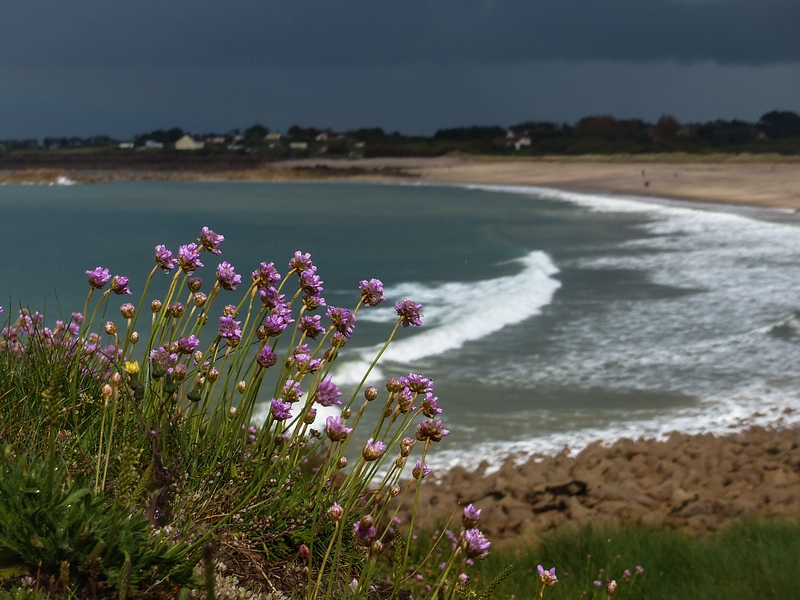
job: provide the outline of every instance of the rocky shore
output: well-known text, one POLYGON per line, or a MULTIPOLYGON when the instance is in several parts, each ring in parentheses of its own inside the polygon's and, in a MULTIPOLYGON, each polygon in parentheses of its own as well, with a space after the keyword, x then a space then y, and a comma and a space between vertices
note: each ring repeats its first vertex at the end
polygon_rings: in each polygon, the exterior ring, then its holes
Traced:
MULTIPOLYGON (((415 527, 431 530, 443 524, 455 512, 454 522, 459 522, 461 506, 471 503, 482 510, 481 527, 490 539, 510 542, 523 537, 529 540, 550 529, 567 524, 585 524, 611 520, 621 523, 640 523, 652 527, 667 526, 695 533, 711 532, 733 520, 746 517, 777 516, 792 518, 800 517, 800 429, 754 429, 724 437, 673 433, 667 440, 623 439, 609 446, 594 443, 572 458, 565 453, 547 457, 535 457, 520 465, 510 458, 498 471, 485 475, 488 463, 471 473, 457 466, 437 481, 425 481, 421 487, 415 527)), ((409 507, 405 505, 399 516, 407 523, 409 507)))

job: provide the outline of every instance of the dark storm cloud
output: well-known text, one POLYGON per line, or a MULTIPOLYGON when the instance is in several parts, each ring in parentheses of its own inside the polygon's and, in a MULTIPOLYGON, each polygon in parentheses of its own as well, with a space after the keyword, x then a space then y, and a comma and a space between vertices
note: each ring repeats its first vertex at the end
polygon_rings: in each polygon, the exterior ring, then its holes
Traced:
POLYGON ((275 3, 264 0, 151 0, 124 2, 110 0, 38 1, 5 2, 0 11, 0 67, 67 66, 165 66, 240 65, 284 67, 371 66, 413 64, 504 64, 552 60, 614 60, 618 61, 671 60, 682 62, 709 61, 733 64, 761 64, 800 61, 800 2, 796 0, 407 0, 295 0, 275 3))

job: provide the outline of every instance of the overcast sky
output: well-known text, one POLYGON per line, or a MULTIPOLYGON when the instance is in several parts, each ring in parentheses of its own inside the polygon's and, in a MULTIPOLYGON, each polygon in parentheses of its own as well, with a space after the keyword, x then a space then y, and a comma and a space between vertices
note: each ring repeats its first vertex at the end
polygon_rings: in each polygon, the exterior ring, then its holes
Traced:
POLYGON ((136 0, 0 0, 0 138, 107 134, 122 138, 157 128, 179 127, 199 132, 226 131, 258 122, 276 131, 294 124, 340 129, 371 127, 430 134, 440 127, 480 124, 510 125, 527 120, 574 121, 584 116, 602 114, 653 121, 666 112, 683 122, 735 117, 753 121, 772 109, 800 111, 800 0, 288 0, 136 0))

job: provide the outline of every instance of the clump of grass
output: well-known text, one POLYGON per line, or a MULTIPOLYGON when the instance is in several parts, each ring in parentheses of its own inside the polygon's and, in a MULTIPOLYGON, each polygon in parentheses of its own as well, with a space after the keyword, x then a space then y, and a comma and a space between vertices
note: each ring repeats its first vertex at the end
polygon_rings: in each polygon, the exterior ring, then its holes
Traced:
POLYGON ((497 549, 482 563, 475 566, 473 576, 483 584, 495 577, 511 562, 516 566, 496 598, 524 600, 541 587, 538 565, 556 566, 558 582, 552 589, 545 591, 544 597, 604 599, 608 597, 607 585, 613 580, 617 585, 614 598, 641 598, 653 600, 677 600, 687 598, 695 600, 754 600, 790 598, 796 596, 798 558, 800 554, 800 523, 793 521, 770 520, 734 523, 711 536, 694 536, 668 529, 655 530, 639 526, 610 525, 577 529, 560 528, 523 547, 497 549))
MULTIPOLYGON (((322 281, 309 254, 295 253, 282 277, 273 263, 261 262, 246 281, 227 260, 217 264, 210 288, 197 276, 208 257, 218 257, 224 237, 204 227, 197 242, 181 246, 176 255, 159 244, 138 304, 122 303, 118 317, 106 320, 111 297, 131 295, 128 278, 99 267, 86 271, 89 287, 83 310, 48 328, 43 315, 24 310, 0 331, 0 433, 4 451, 4 488, 0 494, 0 513, 8 532, 0 536, 0 558, 13 566, 4 587, 55 596, 89 589, 93 597, 133 594, 219 594, 221 564, 248 564, 252 568, 240 578, 252 591, 315 598, 366 597, 383 588, 393 598, 410 588, 418 571, 408 550, 413 537, 414 517, 404 530, 395 521, 397 499, 417 503, 430 447, 447 435, 431 379, 415 373, 387 380, 385 394, 365 385, 372 369, 401 328, 421 325, 421 306, 406 298, 394 306, 397 319, 359 384, 347 397, 332 380, 331 369, 355 330, 357 314, 386 300, 378 279, 360 281, 358 303, 352 308, 325 306, 322 281), (153 281, 168 273, 167 292, 158 298, 147 295, 153 281), (414 450, 418 457, 405 484, 406 463, 414 450), (264 419, 255 419, 257 408, 270 406, 264 419), (317 411, 329 414, 323 423, 317 411), (354 443, 361 452, 347 452, 354 443)), ((489 543, 474 525, 465 525, 445 567, 435 580, 431 595, 452 598, 464 592, 465 562, 484 558, 489 543)))

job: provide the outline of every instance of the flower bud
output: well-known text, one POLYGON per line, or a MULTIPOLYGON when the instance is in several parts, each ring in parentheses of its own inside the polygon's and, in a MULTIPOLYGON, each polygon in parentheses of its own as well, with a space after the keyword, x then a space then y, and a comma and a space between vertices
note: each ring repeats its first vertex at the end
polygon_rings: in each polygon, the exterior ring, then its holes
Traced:
POLYGON ((608 597, 612 596, 616 593, 617 589, 617 583, 615 580, 611 580, 607 585, 606 589, 608 597))
POLYGON ((363 516, 360 520, 360 528, 363 530, 367 530, 374 525, 374 518, 368 514, 363 516))
POLYGON ((101 392, 105 400, 108 401, 111 397, 113 393, 113 389, 110 385, 106 384, 102 387, 102 388, 101 392))
POLYGON ((234 305, 226 305, 223 309, 223 315, 226 316, 235 317, 237 314, 237 307, 234 305))
POLYGON ((351 416, 352 412, 350 408, 349 407, 345 407, 342 411, 341 416, 345 419, 349 418, 351 416))
POLYGON ((309 547, 305 544, 301 544, 299 548, 299 555, 304 559, 308 559, 310 555, 310 551, 309 547))
POLYGON ((344 509, 338 503, 334 502, 332 506, 328 509, 327 514, 329 518, 335 522, 340 520, 344 514, 344 509))
POLYGON ((376 493, 374 496, 374 500, 376 504, 380 504, 383 500, 383 494, 381 493, 376 493))
POLYGON ((202 361, 204 356, 202 352, 198 350, 194 352, 193 356, 194 360, 199 365, 202 361))
POLYGON ((188 399, 193 402, 197 402, 201 399, 202 395, 202 389, 204 382, 204 378, 200 377, 194 380, 192 387, 187 394, 188 399))
POLYGON ((386 383, 386 389, 391 393, 397 392, 401 392, 406 386, 402 379, 398 378, 390 378, 386 383))
POLYGON ((339 458, 337 465, 338 468, 341 469, 345 468, 347 466, 348 462, 346 457, 343 456, 339 458))
POLYGON ((415 444, 415 440, 411 438, 407 437, 401 441, 400 448, 400 453, 403 458, 409 456, 415 444))
POLYGON ((237 384, 236 388, 239 393, 242 394, 245 392, 247 386, 247 382, 243 380, 237 384))
POLYGON ((336 332, 331 336, 330 343, 336 349, 344 347, 347 342, 347 338, 340 332, 336 332))
POLYGON ((328 362, 331 362, 336 359, 336 358, 338 354, 337 350, 334 348, 326 348, 326 349, 323 354, 324 359, 328 362))
POLYGON ((397 485, 393 485, 389 488, 388 492, 389 496, 393 498, 399 495, 400 491, 401 491, 399 486, 397 485))
POLYGON ((232 338, 228 338, 225 340, 227 345, 232 348, 234 348, 238 346, 240 342, 240 340, 238 339, 232 338))
POLYGON ((237 407, 233 406, 229 409, 229 416, 231 417, 235 416, 235 415, 237 411, 237 407))
POLYGON ((139 336, 138 332, 134 331, 135 332, 132 332, 130 336, 130 340, 131 344, 135 344, 139 341, 139 336))
POLYGON ((168 308, 168 313, 175 318, 181 318, 185 312, 185 308, 183 304, 179 302, 175 302, 170 304, 168 308))
POLYGON ((173 372, 172 376, 175 382, 181 383, 185 379, 186 375, 186 366, 183 364, 178 364, 173 368, 173 372))
POLYGON ((151 311, 154 313, 158 313, 161 309, 163 305, 163 304, 160 300, 156 299, 154 299, 151 303, 151 311))
POLYGON ((115 388, 119 388, 122 382, 122 377, 120 373, 116 372, 112 376, 110 380, 110 384, 115 388))
POLYGON ((257 328, 256 334, 258 339, 263 342, 264 341, 269 337, 267 330, 265 326, 262 325, 257 328))
POLYGON ((195 307, 202 307, 205 303, 207 299, 207 296, 201 292, 198 292, 193 295, 192 301, 195 307))
POLYGON ((370 386, 371 387, 367 387, 364 393, 365 398, 369 401, 373 401, 374 400, 378 397, 378 391, 376 387, 370 386))
POLYGON ((316 409, 312 408, 309 410, 304 414, 303 421, 306 424, 311 424, 315 421, 317 413, 316 409))
POLYGON ((406 463, 407 458, 400 456, 395 459, 395 464, 398 469, 403 469, 406 463))
POLYGON ((116 324, 111 321, 107 321, 109 322, 106 322, 104 327, 105 331, 108 335, 115 335, 117 332, 117 328, 116 324))
POLYGON ((193 293, 199 292, 202 286, 202 279, 198 277, 193 277, 188 280, 187 285, 188 289, 193 293))
POLYGON ((383 548, 383 543, 379 540, 375 539, 372 543, 370 549, 373 554, 378 554, 382 552, 383 548))
POLYGON ((121 305, 120 310, 121 315, 126 319, 132 319, 135 313, 135 308, 133 304, 129 303, 124 303, 126 304, 121 305))

